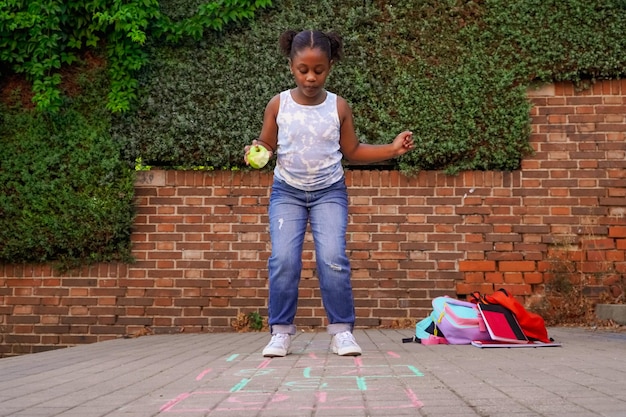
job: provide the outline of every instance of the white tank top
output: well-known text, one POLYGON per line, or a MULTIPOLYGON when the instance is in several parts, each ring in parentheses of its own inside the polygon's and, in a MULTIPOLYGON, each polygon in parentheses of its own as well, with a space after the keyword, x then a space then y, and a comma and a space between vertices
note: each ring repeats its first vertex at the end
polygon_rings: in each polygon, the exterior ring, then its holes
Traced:
POLYGON ((294 101, 289 90, 280 93, 280 103, 277 117, 278 133, 277 162, 274 173, 277 178, 298 189, 305 191, 314 191, 329 187, 343 178, 342 156, 339 143, 340 135, 340 123, 337 108, 337 95, 328 91, 325 101, 318 105, 300 105, 294 101))

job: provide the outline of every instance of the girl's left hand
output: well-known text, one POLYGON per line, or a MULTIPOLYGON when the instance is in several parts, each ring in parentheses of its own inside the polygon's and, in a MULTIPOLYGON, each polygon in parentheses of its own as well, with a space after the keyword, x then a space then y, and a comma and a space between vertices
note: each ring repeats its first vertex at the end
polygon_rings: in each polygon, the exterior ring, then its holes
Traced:
POLYGON ((410 131, 405 131, 401 133, 394 139, 393 144, 396 151, 399 155, 405 154, 407 152, 413 149, 414 147, 413 133, 410 131))

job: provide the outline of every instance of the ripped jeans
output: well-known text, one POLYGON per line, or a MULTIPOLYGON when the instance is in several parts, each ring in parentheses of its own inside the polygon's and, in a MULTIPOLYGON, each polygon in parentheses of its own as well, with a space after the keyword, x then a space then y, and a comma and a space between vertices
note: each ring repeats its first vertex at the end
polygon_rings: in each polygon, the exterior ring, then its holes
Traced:
POLYGON ((297 309, 298 297, 298 288, 301 276, 303 243, 308 222, 310 226, 314 241, 317 271, 323 304, 329 321, 328 333, 335 334, 354 329, 355 311, 352 291, 350 263, 346 253, 346 233, 348 218, 348 199, 346 185, 343 179, 329 187, 318 191, 301 191, 275 178, 270 198, 269 211, 270 232, 272 251, 268 262, 269 274, 269 322, 272 334, 281 333, 295 334, 297 328, 293 324, 297 309))

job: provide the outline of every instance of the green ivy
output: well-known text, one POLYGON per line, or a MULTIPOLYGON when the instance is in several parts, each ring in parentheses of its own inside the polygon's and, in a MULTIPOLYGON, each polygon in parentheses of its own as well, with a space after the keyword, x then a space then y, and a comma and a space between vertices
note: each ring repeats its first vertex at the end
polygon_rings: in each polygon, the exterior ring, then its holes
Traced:
POLYGON ((33 101, 39 110, 59 111, 62 101, 59 87, 62 81, 59 71, 63 65, 75 62, 84 48, 96 48, 102 41, 106 46, 111 82, 111 89, 107 98, 107 106, 112 112, 128 111, 136 97, 137 82, 136 74, 147 62, 147 56, 143 48, 148 35, 176 42, 186 35, 198 40, 203 34, 205 29, 221 30, 226 24, 252 18, 256 9, 270 5, 270 0, 245 1, 241 0, 222 0, 207 2, 199 6, 196 14, 186 19, 175 22, 161 12, 159 0, 93 0, 89 1, 35 0, 0 0, 0 62, 8 63, 14 72, 26 74, 33 85, 33 101))

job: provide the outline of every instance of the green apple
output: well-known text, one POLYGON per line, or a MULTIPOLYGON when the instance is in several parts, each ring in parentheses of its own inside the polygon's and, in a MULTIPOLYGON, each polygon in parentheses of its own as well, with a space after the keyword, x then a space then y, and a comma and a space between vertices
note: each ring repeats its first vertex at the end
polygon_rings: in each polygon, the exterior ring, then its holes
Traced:
POLYGON ((264 146, 260 145, 255 145, 251 147, 247 157, 249 163, 253 168, 258 169, 263 168, 268 162, 270 157, 270 153, 264 146))

